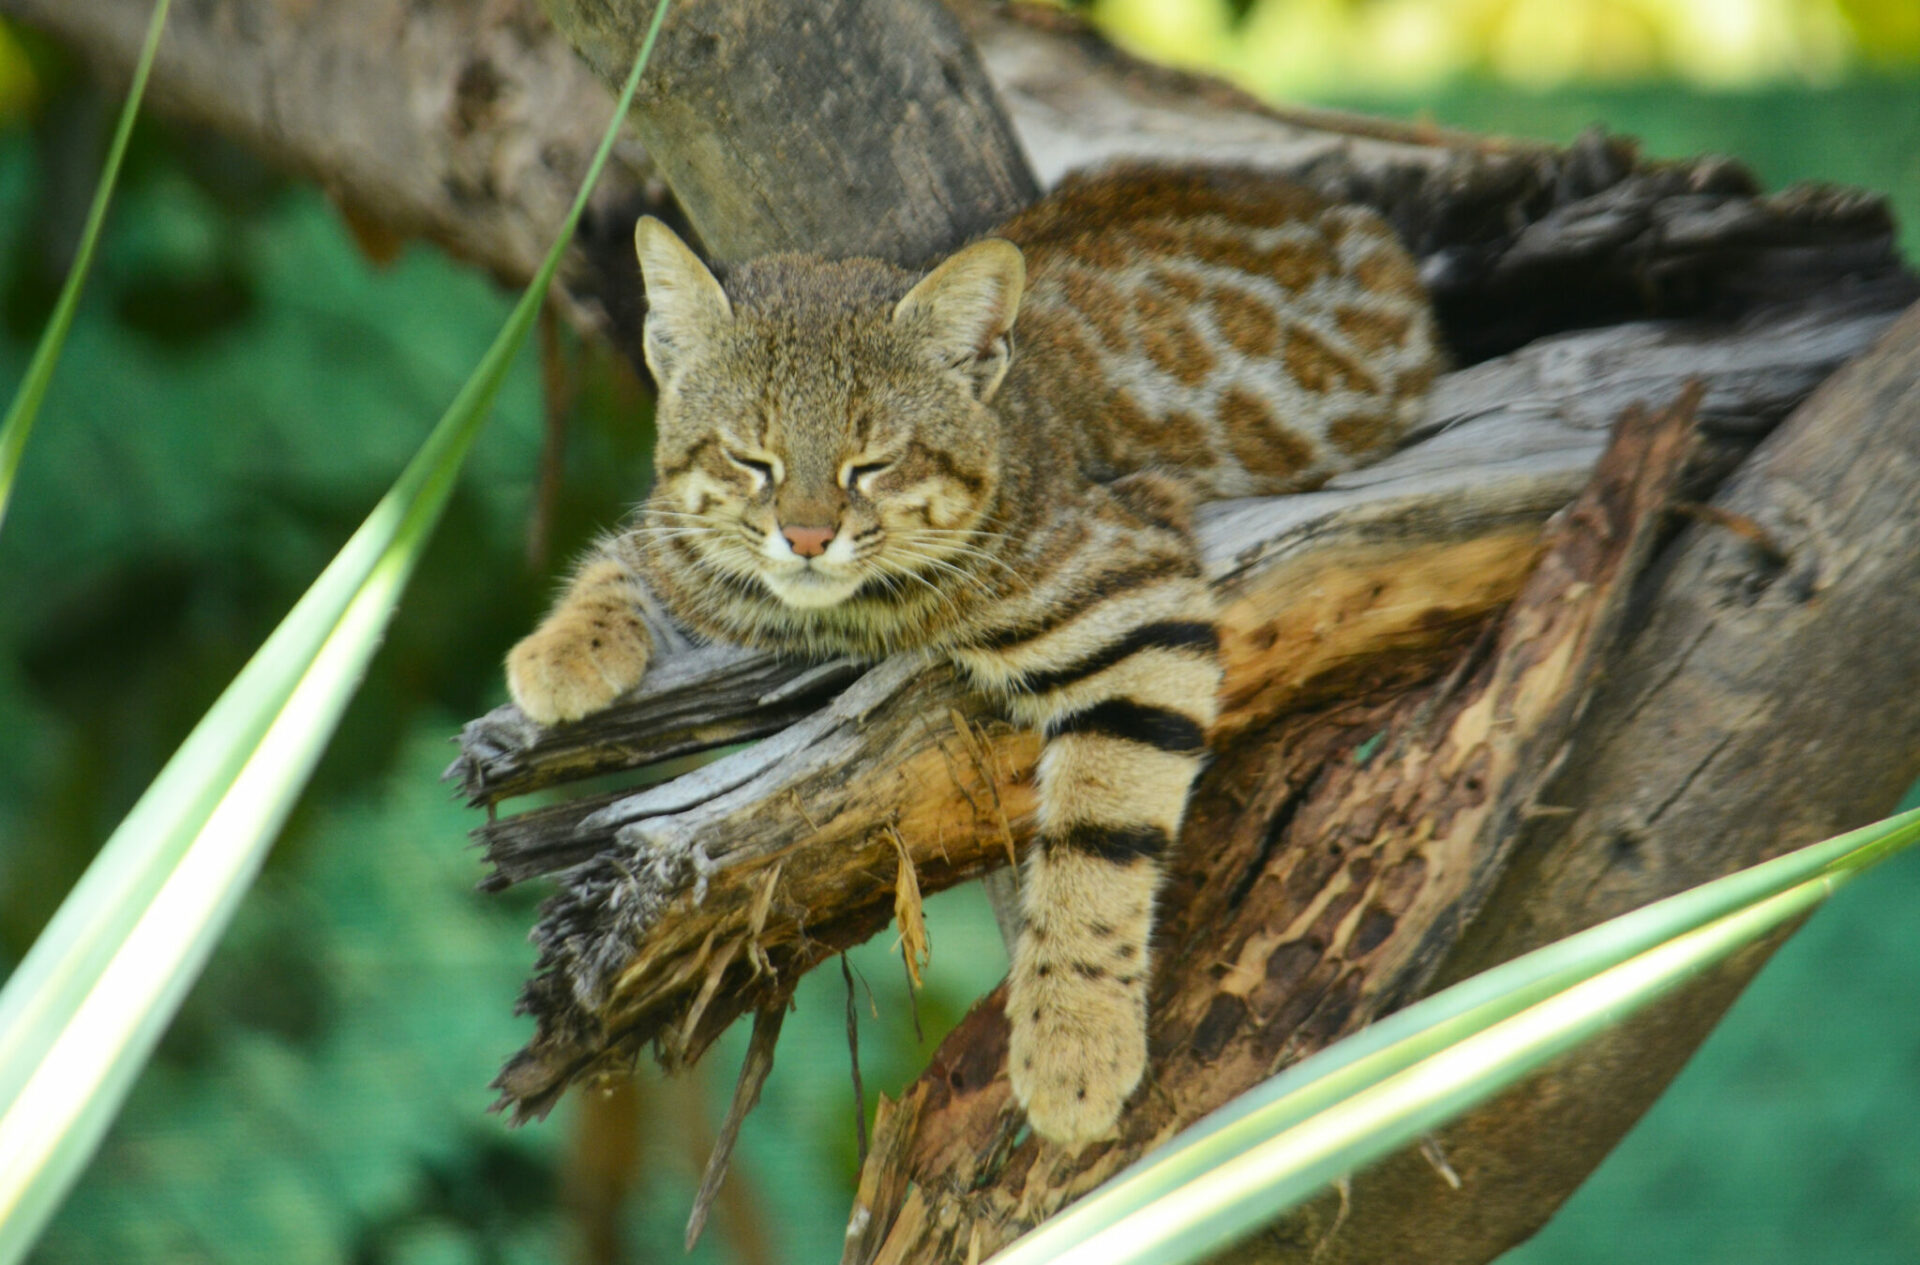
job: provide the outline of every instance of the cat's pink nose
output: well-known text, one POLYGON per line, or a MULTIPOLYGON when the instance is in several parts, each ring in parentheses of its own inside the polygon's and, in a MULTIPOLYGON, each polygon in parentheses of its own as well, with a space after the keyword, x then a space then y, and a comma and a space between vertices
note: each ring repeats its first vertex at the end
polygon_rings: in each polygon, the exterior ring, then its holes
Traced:
POLYGON ((810 527, 788 526, 782 528, 782 534, 799 557, 809 558, 822 556, 834 537, 834 530, 829 527, 810 527))

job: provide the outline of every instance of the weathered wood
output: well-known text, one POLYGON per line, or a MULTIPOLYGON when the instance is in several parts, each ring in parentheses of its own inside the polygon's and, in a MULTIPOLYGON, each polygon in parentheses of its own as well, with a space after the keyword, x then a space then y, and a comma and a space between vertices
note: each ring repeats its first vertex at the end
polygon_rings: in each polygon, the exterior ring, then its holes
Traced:
MULTIPOLYGON (((173 5, 150 84, 148 103, 155 111, 217 130, 325 188, 354 220, 384 238, 424 237, 518 285, 532 277, 564 217, 613 107, 613 98, 551 29, 534 0, 500 0, 486 5, 369 0, 261 4, 246 0, 173 5)), ((570 269, 576 320, 599 322, 602 294, 620 294, 617 306, 632 304, 638 281, 607 291, 586 259, 613 259, 610 244, 630 254, 631 222, 641 209, 659 208, 664 192, 646 193, 652 164, 636 144, 616 148, 583 223, 582 252, 570 269)), ((0 0, 0 12, 51 33, 123 79, 135 62, 152 9, 149 0, 0 0)))
MULTIPOLYGON (((1731 478, 1713 505, 1765 532, 1771 550, 1708 523, 1689 527, 1664 561, 1638 627, 1610 655, 1602 688, 1571 739, 1561 773, 1542 788, 1541 803, 1557 809, 1517 823, 1514 863, 1435 981, 1447 983, 1661 897, 1873 819, 1892 808, 1920 768, 1920 629, 1911 616, 1920 597, 1920 308, 1914 309, 1866 355, 1835 376, 1731 478)), ((1658 1096, 1773 947, 1741 958, 1629 1027, 1604 1035, 1498 1101, 1439 1132, 1437 1141, 1464 1187, 1443 1190, 1425 1161, 1405 1155, 1355 1179, 1346 1225, 1328 1235, 1336 1209, 1322 1203, 1277 1232, 1296 1241, 1326 1242, 1317 1260, 1337 1263, 1391 1260, 1398 1245, 1421 1243, 1420 1259, 1442 1265, 1485 1261, 1533 1232, 1658 1096), (1465 1200, 1476 1206, 1471 1220, 1457 1215, 1465 1200)), ((1241 1259, 1305 1261, 1305 1253, 1254 1254, 1241 1259)))
MULTIPOLYGON (((668 15, 633 114, 637 131, 711 255, 725 262, 791 249, 837 256, 869 255, 912 266, 991 227, 1034 200, 1038 190, 972 45, 948 12, 931 0, 676 0, 668 15)), ((556 24, 606 82, 620 80, 632 64, 651 6, 589 0, 543 0, 556 24)))
POLYGON ((490 803, 554 784, 647 765, 776 732, 808 714, 860 674, 858 666, 847 662, 804 663, 731 646, 718 645, 668 651, 650 667, 645 686, 632 701, 571 725, 545 730, 507 704, 466 725, 461 736, 462 754, 446 773, 458 779, 474 805, 490 803))
MULTIPOLYGON (((542 964, 524 999, 539 1031, 502 1076, 503 1101, 518 1115, 543 1113, 572 1080, 626 1064, 650 1040, 669 1062, 696 1056, 738 1015, 763 1005, 811 965, 883 928, 892 917, 898 836, 928 892, 1004 863, 1030 812, 1031 736, 1014 733, 940 669, 903 659, 880 664, 824 708, 757 746, 652 789, 498 819, 478 831, 500 884, 563 869, 537 932, 542 964)), ((1513 593, 1536 555, 1539 525, 1584 484, 1611 418, 1635 400, 1672 400, 1694 379, 1704 387, 1699 412, 1720 433, 1751 432, 1780 417, 1891 318, 1815 308, 1774 314, 1731 331, 1653 324, 1565 336, 1442 379, 1425 441, 1316 493, 1211 506, 1202 517, 1205 557, 1223 601, 1227 667, 1223 743, 1279 714, 1418 676, 1513 593)), ((691 727, 730 733, 763 680, 767 661, 704 652, 666 661, 619 713, 628 751, 666 749, 691 727), (689 711, 690 678, 721 684, 729 661, 756 683, 714 689, 708 709, 689 711)), ((528 787, 577 759, 567 728, 515 749, 511 736, 535 732, 508 707, 468 731, 482 748, 454 766, 470 795, 489 798, 504 767, 528 787)))

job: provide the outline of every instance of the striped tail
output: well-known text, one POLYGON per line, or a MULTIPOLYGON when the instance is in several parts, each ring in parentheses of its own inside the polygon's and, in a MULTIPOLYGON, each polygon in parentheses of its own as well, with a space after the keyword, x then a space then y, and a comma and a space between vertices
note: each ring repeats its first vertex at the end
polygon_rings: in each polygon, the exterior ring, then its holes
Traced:
POLYGON ((1204 762, 1206 737, 1215 717, 1220 676, 1217 638, 1207 588, 1188 567, 1113 594, 1108 582, 1126 573, 1111 559, 1082 583, 1112 594, 1090 608, 1072 611, 1062 622, 1018 642, 956 656, 979 678, 998 678, 1016 718, 1041 729, 1046 738, 1038 772, 1041 833, 1028 855, 1022 885, 1024 928, 1014 956, 1009 995, 1011 1078, 1014 1092, 1037 1132, 1056 1142, 1079 1145, 1109 1133, 1145 1069, 1149 942, 1163 859, 1177 838, 1190 787, 1204 762))

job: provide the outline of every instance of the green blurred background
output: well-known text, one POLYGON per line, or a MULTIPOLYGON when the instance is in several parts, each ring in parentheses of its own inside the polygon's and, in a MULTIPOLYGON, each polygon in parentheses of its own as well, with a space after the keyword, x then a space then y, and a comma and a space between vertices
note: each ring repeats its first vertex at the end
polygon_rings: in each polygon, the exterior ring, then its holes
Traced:
MULTIPOLYGON (((697 1074, 563 1107, 545 1124, 511 1132, 486 1111, 486 1082, 528 1027, 511 1015, 539 892, 482 898, 465 833, 476 821, 437 780, 460 722, 500 701, 499 656, 536 619, 559 565, 643 490, 649 437, 646 392, 616 355, 555 330, 548 362, 566 367, 564 484, 548 513, 535 505, 546 402, 534 353, 518 366, 368 681, 239 919, 36 1258, 44 1262, 352 1262, 359 1265, 678 1259, 680 1226, 743 1043, 737 1032, 697 1074)), ((393 478, 503 320, 510 296, 425 246, 375 266, 324 198, 211 136, 145 122, 138 134, 97 267, 0 539, 0 965, 16 962, 85 863, 188 729, 393 478)), ((1744 157, 1771 183, 1820 178, 1888 191, 1920 245, 1920 6, 1914 0, 1111 0, 1091 10, 1121 41, 1271 95, 1563 141, 1597 120, 1672 156, 1714 150, 1744 157)), ((1920 907, 1920 855, 1850 889, 1783 951, 1664 1100, 1550 1226, 1508 1262, 1912 1262, 1920 1259, 1920 907)), ((763 1104, 747 1124, 730 1187, 695 1262, 816 1262, 837 1259, 856 1166, 842 981, 829 970, 803 984, 763 1104)), ((0 23, 0 391, 16 382, 66 266, 116 105, 58 48, 0 23)), ((981 897, 970 888, 928 902, 934 961, 916 1011, 889 935, 854 953, 866 1093, 897 1093, 963 1009, 1005 971, 981 897)))

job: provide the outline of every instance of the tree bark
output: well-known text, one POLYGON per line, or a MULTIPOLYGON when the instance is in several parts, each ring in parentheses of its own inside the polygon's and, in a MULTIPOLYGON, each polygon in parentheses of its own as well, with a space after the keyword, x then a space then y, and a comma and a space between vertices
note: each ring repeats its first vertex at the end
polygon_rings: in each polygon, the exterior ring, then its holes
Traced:
MULTIPOLYGON (((252 0, 208 0, 172 7, 149 85, 149 105, 157 112, 229 135, 277 165, 318 182, 355 222, 398 237, 424 237, 516 286, 530 280, 562 222, 612 109, 613 98, 554 32, 533 0, 424 4, 401 0, 325 0, 321 3, 257 3, 252 0)), ((640 210, 664 206, 665 195, 638 144, 616 149, 595 195, 569 274, 589 304, 573 314, 590 323, 610 315, 637 322, 637 280, 615 292, 626 296, 612 313, 602 311, 593 263, 608 243, 595 229, 625 223, 629 259, 631 222, 640 210)), ((150 0, 0 0, 0 12, 50 33, 123 82, 137 57, 152 8, 150 0)))
MULTIPOLYGON (((987 230, 1033 200, 1038 191, 972 46, 949 13, 932 0, 819 0, 799 6, 776 0, 675 0, 635 106, 636 129, 711 255, 724 262, 795 249, 836 256, 869 255, 912 266, 987 230)), ((545 0, 548 13, 605 81, 622 80, 638 49, 648 5, 608 5, 601 0, 545 0)))

